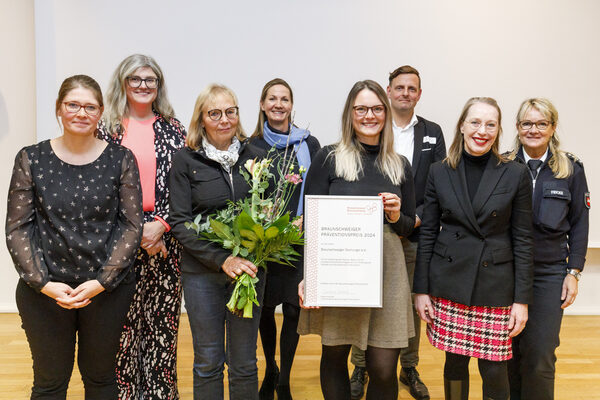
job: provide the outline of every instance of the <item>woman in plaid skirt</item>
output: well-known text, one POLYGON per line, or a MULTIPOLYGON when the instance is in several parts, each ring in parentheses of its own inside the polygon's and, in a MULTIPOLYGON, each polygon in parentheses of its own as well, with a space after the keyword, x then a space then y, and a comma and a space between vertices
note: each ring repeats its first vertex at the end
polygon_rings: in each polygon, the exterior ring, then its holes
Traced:
POLYGON ((527 308, 532 296, 532 251, 531 186, 527 168, 500 155, 498 150, 501 131, 501 112, 494 98, 470 98, 466 104, 457 123, 454 139, 446 159, 431 166, 426 187, 424 208, 414 282, 415 305, 421 318, 428 323, 427 333, 430 341, 435 347, 445 351, 444 384, 446 399, 455 400, 468 399, 469 383, 468 365, 471 357, 478 358, 479 369, 483 382, 483 399, 508 399, 509 391, 507 360, 512 357, 511 338, 519 334, 527 321, 527 308))

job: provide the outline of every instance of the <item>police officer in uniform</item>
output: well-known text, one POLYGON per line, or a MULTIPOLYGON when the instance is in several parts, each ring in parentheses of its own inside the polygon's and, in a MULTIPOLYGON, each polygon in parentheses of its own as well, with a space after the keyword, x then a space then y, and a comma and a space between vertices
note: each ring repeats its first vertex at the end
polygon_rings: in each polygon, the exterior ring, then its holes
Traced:
POLYGON ((517 134, 515 150, 512 154, 515 160, 528 165, 532 178, 533 192, 534 256, 534 298, 529 307, 529 318, 523 332, 513 340, 513 359, 509 361, 509 372, 511 399, 544 400, 554 399, 555 351, 559 344, 559 332, 564 309, 574 303, 578 290, 578 283, 584 266, 588 240, 590 198, 582 163, 574 156, 561 150, 556 132, 558 113, 550 101, 542 98, 534 98, 523 101, 517 115, 517 134))

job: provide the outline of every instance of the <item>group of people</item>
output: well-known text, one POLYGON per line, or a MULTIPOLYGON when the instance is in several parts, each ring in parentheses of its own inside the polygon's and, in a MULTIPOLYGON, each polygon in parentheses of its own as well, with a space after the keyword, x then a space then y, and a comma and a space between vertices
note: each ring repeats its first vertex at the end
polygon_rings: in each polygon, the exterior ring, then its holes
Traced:
POLYGON ((224 365, 228 366, 230 399, 292 399, 289 378, 300 334, 319 334, 322 338, 320 377, 324 399, 361 399, 366 389, 366 399, 397 399, 399 379, 416 399, 429 399, 429 393, 417 370, 420 320, 426 321, 428 341, 445 352, 444 389, 447 400, 468 399, 470 357, 477 357, 485 399, 553 399, 554 369, 563 309, 574 302, 587 248, 589 197, 583 166, 576 157, 560 149, 557 133, 558 113, 550 101, 536 97, 523 102, 517 115, 514 151, 500 154, 501 112, 494 98, 469 98, 460 116, 447 154, 441 126, 414 114, 422 93, 420 72, 406 65, 390 73, 387 91, 372 79, 356 82, 349 92, 341 117, 342 134, 339 142, 322 148, 317 138, 292 123, 293 89, 282 78, 269 81, 261 91, 257 126, 249 139, 239 121, 239 106, 235 92, 223 85, 211 84, 198 95, 187 133, 169 104, 163 72, 152 57, 136 54, 123 59, 110 81, 105 104, 100 86, 85 74, 68 77, 60 86, 55 109, 63 135, 24 148, 17 154, 9 191, 6 225, 7 246, 20 277, 16 301, 32 354, 34 375, 31 399, 65 399, 78 344, 78 364, 88 399, 178 399, 176 368, 177 341, 182 291, 192 332, 194 399, 223 399, 224 365), (384 210, 383 255, 383 308, 304 307, 303 259, 290 266, 268 264, 268 274, 248 260, 198 236, 185 226, 200 214, 202 224, 209 215, 248 195, 249 187, 239 169, 247 160, 265 157, 272 147, 276 158, 293 151, 296 165, 308 169, 287 207, 302 222, 304 194, 380 196, 384 210), (254 318, 240 318, 225 309, 235 277, 244 273, 259 277, 254 318), (267 363, 260 389, 256 353, 259 331, 267 363), (278 366, 275 358, 277 338, 274 308, 281 304, 283 312, 278 366), (350 351, 355 369, 350 378, 347 363, 350 351))

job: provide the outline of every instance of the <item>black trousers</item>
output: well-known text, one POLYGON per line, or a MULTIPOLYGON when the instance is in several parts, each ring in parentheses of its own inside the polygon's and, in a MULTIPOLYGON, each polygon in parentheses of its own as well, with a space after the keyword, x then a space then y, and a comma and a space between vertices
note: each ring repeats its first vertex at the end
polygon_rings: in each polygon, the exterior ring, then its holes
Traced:
POLYGON ((544 265, 536 264, 533 291, 533 302, 529 305, 528 320, 524 329, 520 335, 513 339, 513 358, 508 362, 511 400, 550 400, 554 399, 555 366, 556 358, 555 351, 559 344, 559 336, 563 313, 561 297, 562 286, 566 272, 566 264, 552 265, 544 265))
POLYGON ((69 310, 61 308, 53 299, 30 288, 24 281, 20 279, 16 292, 17 305, 32 354, 34 377, 31 399, 49 399, 64 400, 73 368, 76 342, 78 343, 77 362, 84 384, 86 400, 102 400, 117 399, 117 386, 115 376, 115 358, 123 325, 135 288, 133 283, 122 284, 110 293, 103 292, 91 299, 91 303, 84 308, 69 310))

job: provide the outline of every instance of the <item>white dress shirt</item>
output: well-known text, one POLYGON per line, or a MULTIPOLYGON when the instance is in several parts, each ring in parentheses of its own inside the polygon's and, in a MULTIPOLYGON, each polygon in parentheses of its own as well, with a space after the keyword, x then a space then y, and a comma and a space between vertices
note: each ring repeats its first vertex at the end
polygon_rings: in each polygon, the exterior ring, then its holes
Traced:
POLYGON ((406 157, 411 165, 412 167, 412 162, 414 147, 414 127, 418 122, 418 120, 415 113, 413 113, 411 120, 407 126, 403 128, 399 127, 393 121, 394 144, 394 148, 395 152, 402 155, 406 157))

